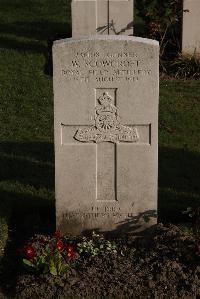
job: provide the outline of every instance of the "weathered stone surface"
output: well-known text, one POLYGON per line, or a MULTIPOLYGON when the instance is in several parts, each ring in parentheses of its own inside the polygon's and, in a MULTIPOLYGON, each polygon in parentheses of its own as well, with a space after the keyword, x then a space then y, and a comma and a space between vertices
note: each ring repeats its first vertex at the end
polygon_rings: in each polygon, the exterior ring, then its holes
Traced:
POLYGON ((55 42, 53 48, 55 124, 55 149, 56 201, 57 227, 64 232, 77 234, 83 231, 97 228, 103 231, 123 231, 128 232, 139 220, 143 227, 146 225, 144 219, 154 220, 155 213, 157 209, 157 156, 158 138, 157 134, 158 122, 159 56, 159 47, 156 41, 133 37, 115 36, 95 36, 89 38, 59 40, 55 42))
POLYGON ((87 36, 99 34, 114 35, 112 34, 121 35, 133 35, 133 0, 73 0, 71 5, 72 9, 72 36, 75 37, 87 36))
POLYGON ((184 0, 183 9, 183 24, 182 45, 182 50, 183 54, 194 54, 198 56, 200 55, 200 0, 184 0))

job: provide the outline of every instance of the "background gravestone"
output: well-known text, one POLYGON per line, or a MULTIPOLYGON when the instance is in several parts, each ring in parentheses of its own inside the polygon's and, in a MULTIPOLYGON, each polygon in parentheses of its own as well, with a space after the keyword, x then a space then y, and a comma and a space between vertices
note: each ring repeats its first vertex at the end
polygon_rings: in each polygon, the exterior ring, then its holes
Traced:
POLYGON ((183 24, 182 45, 182 50, 183 54, 193 54, 200 55, 200 0, 184 0, 183 11, 183 24))
POLYGON ((133 0, 72 0, 72 36, 74 37, 99 34, 121 35, 133 35, 133 0))
POLYGON ((153 222, 157 208, 157 154, 158 140, 157 131, 158 125, 159 51, 158 42, 151 40, 133 37, 101 36, 87 38, 55 41, 53 48, 55 127, 55 159, 57 227, 66 233, 76 234, 83 231, 97 228, 104 231, 128 231, 130 226, 139 220, 144 228, 143 221, 146 215, 149 220, 153 222))

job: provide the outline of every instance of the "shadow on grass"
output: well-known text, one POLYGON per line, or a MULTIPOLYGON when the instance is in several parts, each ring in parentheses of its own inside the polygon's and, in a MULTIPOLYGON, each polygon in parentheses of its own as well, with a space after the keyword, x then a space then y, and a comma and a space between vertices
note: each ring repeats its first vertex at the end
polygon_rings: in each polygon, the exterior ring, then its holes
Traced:
POLYGON ((54 149, 52 143, 2 143, 0 146, 0 161, 1 165, 0 172, 0 197, 1 203, 5 206, 9 207, 11 216, 8 225, 10 231, 25 235, 29 232, 31 236, 34 233, 38 232, 45 222, 49 222, 50 227, 55 224, 55 212, 54 203, 52 199, 54 192, 54 149), (46 211, 48 211, 48 217, 44 217, 46 211), (53 221, 48 221, 49 218, 53 221))
POLYGON ((162 222, 169 222, 176 223, 180 222, 185 221, 187 216, 185 216, 181 213, 189 206, 200 206, 200 153, 191 152, 184 148, 182 149, 174 149, 165 147, 161 147, 159 150, 159 193, 158 210, 159 220, 162 222))
POLYGON ((66 23, 59 23, 44 21, 42 22, 19 22, 4 24, 0 24, 0 33, 1 37, 0 38, 1 48, 10 49, 15 49, 21 51, 27 51, 39 53, 45 53, 48 49, 48 44, 57 39, 66 38, 71 37, 71 25, 66 23))
POLYGON ((9 231, 8 240, 5 248, 4 255, 1 262, 0 269, 0 287, 4 295, 13 298, 14 294, 15 294, 16 280, 18 276, 21 272, 20 262, 18 252, 18 248, 22 247, 27 240, 35 234, 51 234, 55 229, 55 209, 53 201, 49 200, 25 193, 21 194, 5 192, 0 192, 0 197, 5 199, 12 207, 12 212, 9 219, 8 227, 9 231))
MULTIPOLYGON (((55 205, 53 200, 29 194, 12 192, 0 191, 0 196, 6 203, 12 209, 9 217, 7 217, 8 221, 9 235, 9 239, 8 243, 13 242, 13 238, 13 236, 17 236, 17 242, 14 242, 18 244, 23 241, 37 233, 37 234, 42 233, 46 234, 52 232, 55 228, 55 205)), ((8 216, 1 213, 1 216, 8 216)))
POLYGON ((51 198, 48 198, 48 192, 52 194, 54 189, 54 152, 52 143, 2 143, 0 147, 0 160, 1 164, 0 177, 1 184, 0 195, 1 204, 6 207, 4 216, 4 210, 1 211, 0 216, 8 221, 8 240, 5 249, 5 253, 2 259, 0 267, 0 286, 5 296, 12 296, 15 289, 16 278, 18 274, 18 263, 17 248, 23 245, 25 241, 35 234, 47 234, 52 233, 55 229, 55 205, 51 194, 51 198), (48 190, 44 197, 37 195, 39 189, 48 190))
MULTIPOLYGON (((45 40, 51 39, 55 37, 66 37, 71 35, 71 26, 69 23, 65 22, 51 22, 47 21, 43 20, 45 21, 35 22, 22 22, 6 23, 0 24, 0 33, 4 33, 2 34, 7 35, 11 34, 16 36, 15 37, 25 38, 30 39, 42 41, 47 41, 45 40)), ((5 46, 7 45, 2 45, 5 46)))
POLYGON ((1 48, 12 49, 20 51, 30 51, 36 53, 45 53, 47 49, 47 47, 43 44, 40 42, 32 40, 20 40, 13 38, 5 36, 4 37, 0 37, 0 40, 1 48))
POLYGON ((54 189, 54 151, 53 144, 49 143, 2 143, 0 146, 0 162, 1 166, 0 171, 0 181, 18 182, 23 184, 32 186, 36 188, 43 188, 54 189))
POLYGON ((60 23, 44 21, 42 22, 19 22, 4 24, 0 24, 0 40, 1 48, 8 49, 13 49, 19 51, 28 51, 34 53, 39 53, 43 54, 45 58, 44 70, 44 74, 52 76, 52 49, 53 41, 57 40, 71 37, 71 25, 68 23, 60 23))

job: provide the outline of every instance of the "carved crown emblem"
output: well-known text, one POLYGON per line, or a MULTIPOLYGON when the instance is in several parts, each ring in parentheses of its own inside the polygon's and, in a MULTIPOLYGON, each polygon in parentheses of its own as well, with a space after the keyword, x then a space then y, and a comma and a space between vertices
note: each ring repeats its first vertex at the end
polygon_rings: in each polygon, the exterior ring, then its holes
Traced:
POLYGON ((94 119, 95 123, 92 127, 82 129, 78 129, 74 137, 77 140, 83 142, 97 142, 95 143, 104 142, 111 142, 115 143, 120 142, 138 142, 139 138, 137 130, 135 127, 131 127, 125 126, 120 123, 120 118, 118 114, 118 108, 112 104, 113 98, 107 93, 109 92, 104 92, 98 99, 99 105, 95 107, 95 115, 94 119))

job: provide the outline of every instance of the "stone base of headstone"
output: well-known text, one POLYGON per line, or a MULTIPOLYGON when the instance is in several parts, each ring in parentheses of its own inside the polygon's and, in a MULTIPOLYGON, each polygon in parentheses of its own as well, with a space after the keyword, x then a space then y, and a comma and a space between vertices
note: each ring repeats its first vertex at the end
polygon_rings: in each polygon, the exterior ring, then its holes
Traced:
POLYGON ((183 23, 182 44, 182 53, 185 54, 196 55, 194 56, 200 57, 200 0, 184 0, 183 5, 183 23))
POLYGON ((158 104, 159 82, 159 46, 157 41, 133 37, 117 36, 93 36, 77 39, 68 39, 55 42, 53 48, 55 127, 55 176, 57 228, 68 234, 79 234, 87 231, 98 230, 104 232, 123 232, 139 231, 156 222, 157 200, 158 144, 158 104))

